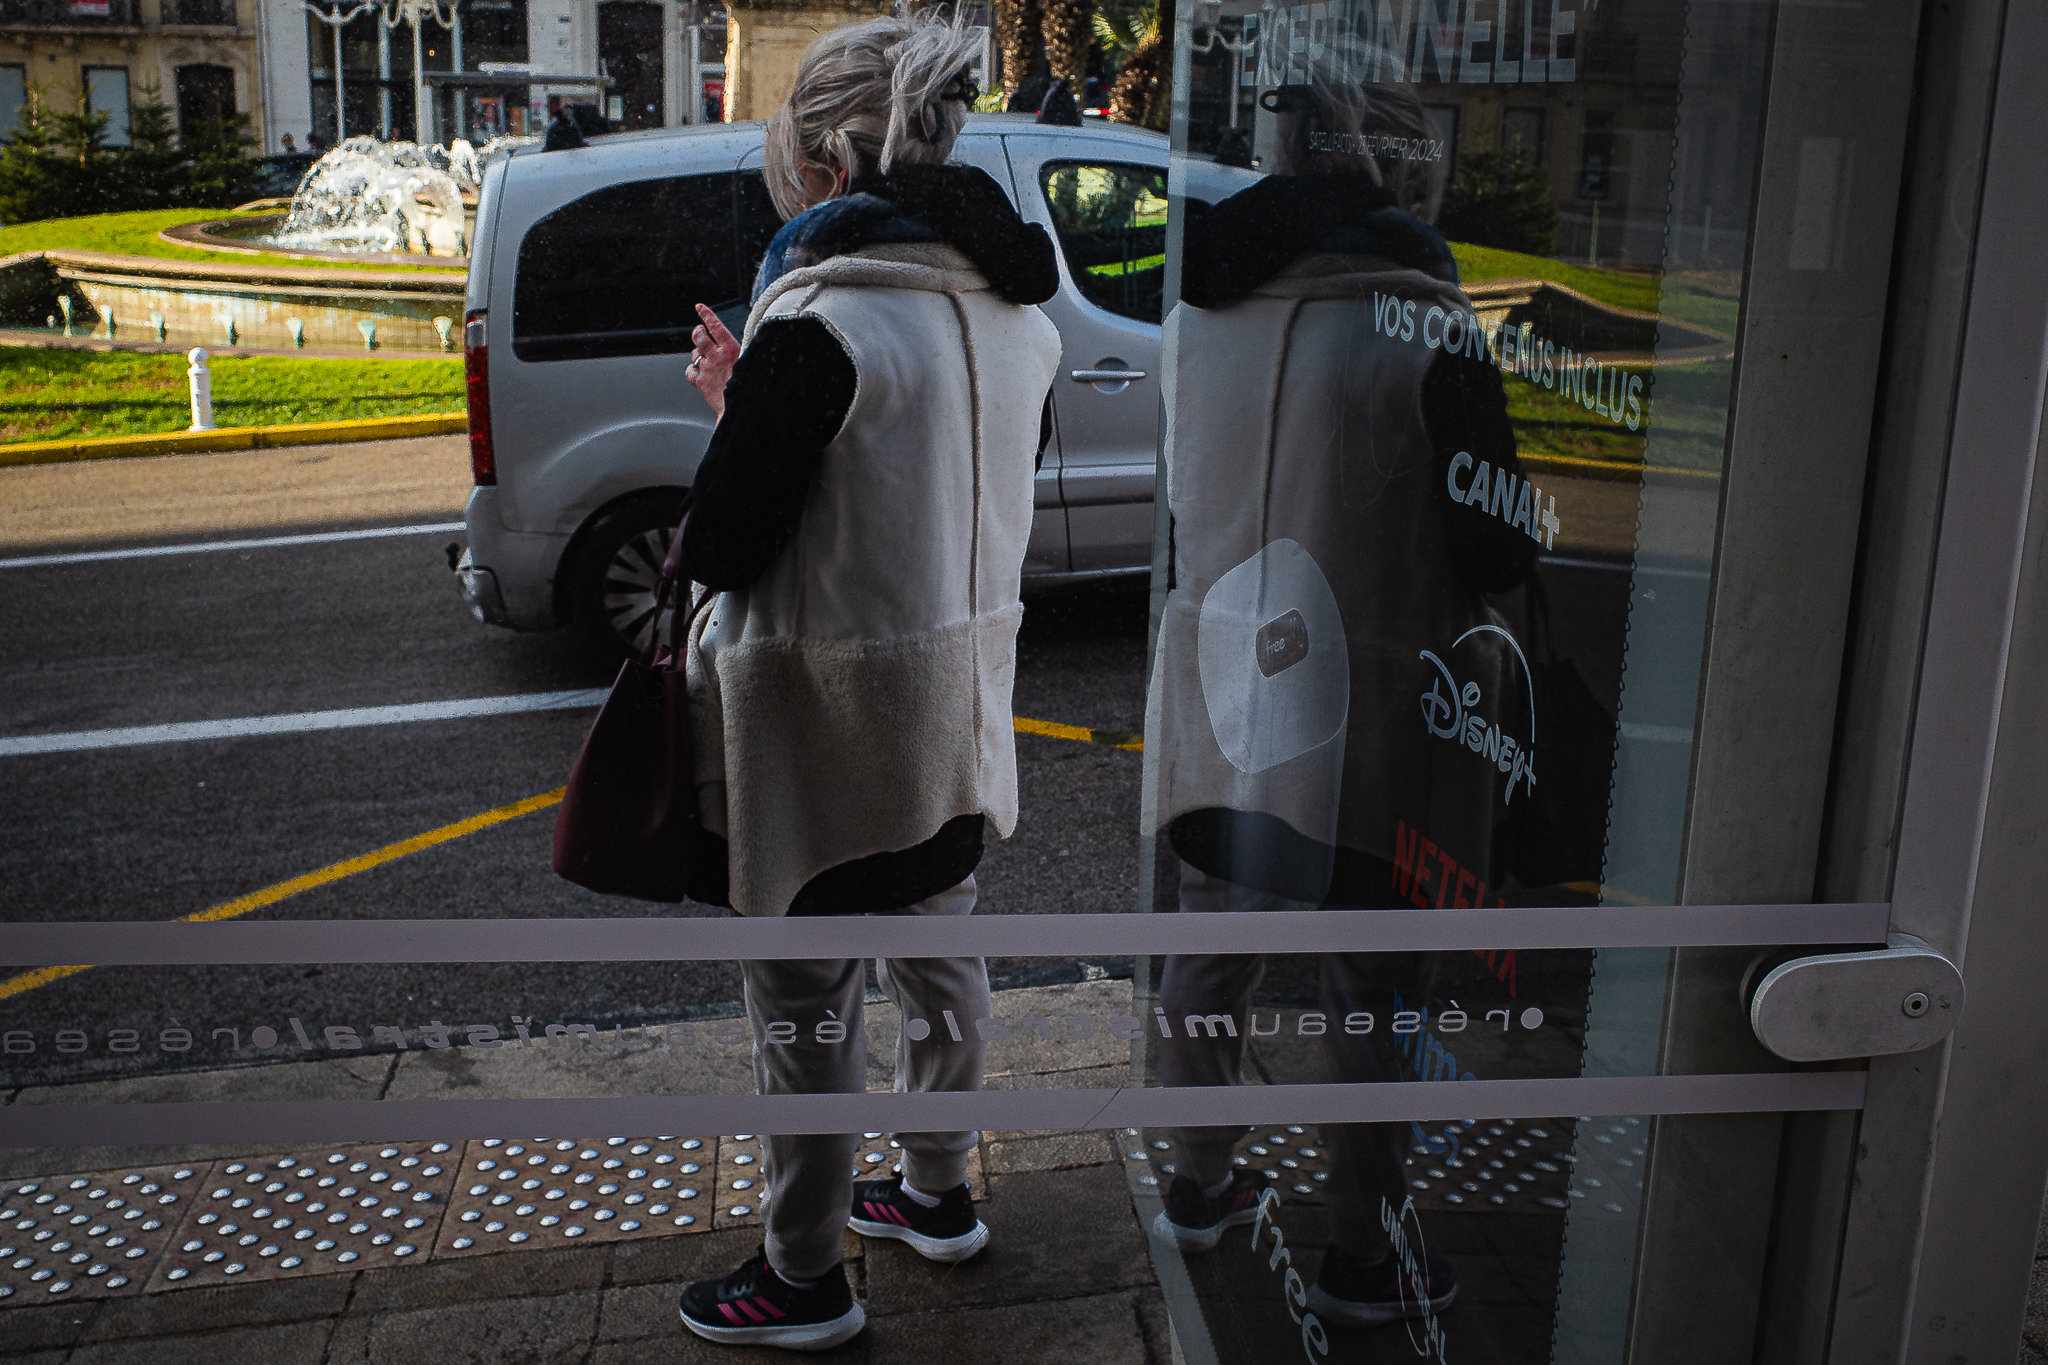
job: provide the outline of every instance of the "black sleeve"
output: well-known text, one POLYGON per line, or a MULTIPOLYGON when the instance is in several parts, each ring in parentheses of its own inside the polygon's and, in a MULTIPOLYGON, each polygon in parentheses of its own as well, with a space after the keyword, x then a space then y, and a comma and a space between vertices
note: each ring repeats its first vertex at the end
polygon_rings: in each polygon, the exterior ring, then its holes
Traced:
POLYGON ((1046 450, 1052 439, 1054 419, 1051 388, 1049 389, 1042 408, 1034 472, 1041 471, 1046 450))
POLYGON ((725 391, 725 406, 691 490, 682 540, 682 566, 692 580, 719 591, 746 587, 768 569, 794 534, 825 448, 838 434, 855 396, 856 372, 850 357, 825 325, 809 318, 765 322, 735 365, 725 391))
POLYGON ((1470 456, 1470 465, 1461 465, 1459 480, 1469 493, 1481 463, 1487 466, 1490 492, 1503 474, 1514 479, 1518 500, 1522 476, 1500 371, 1488 362, 1439 351, 1426 372, 1422 385, 1422 411, 1434 458, 1432 463, 1433 495, 1440 508, 1454 563, 1465 582, 1487 593, 1502 592, 1522 582, 1532 570, 1540 544, 1528 531, 1512 525, 1513 505, 1504 518, 1487 506, 1459 501, 1450 485, 1453 462, 1461 452, 1470 456))
POLYGON ((894 168, 887 176, 864 177, 853 188, 888 198, 907 214, 970 257, 998 295, 1010 303, 1024 305, 1043 303, 1057 293, 1059 278, 1053 245, 1043 226, 1024 222, 1000 185, 984 171, 974 167, 913 165, 894 168))

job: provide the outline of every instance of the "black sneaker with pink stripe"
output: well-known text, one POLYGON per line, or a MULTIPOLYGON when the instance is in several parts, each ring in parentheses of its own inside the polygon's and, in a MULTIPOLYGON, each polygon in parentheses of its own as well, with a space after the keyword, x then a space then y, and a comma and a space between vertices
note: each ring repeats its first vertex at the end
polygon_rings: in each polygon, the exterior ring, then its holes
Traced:
POLYGON ((949 1263, 961 1262, 978 1253, 989 1241, 989 1231, 974 1213, 969 1186, 965 1182, 941 1195, 937 1207, 928 1207, 903 1192, 901 1176, 885 1180, 856 1182, 848 1225, 863 1236, 891 1238, 905 1242, 927 1259, 949 1263))
POLYGON ((716 1342, 738 1345, 767 1345, 797 1350, 825 1350, 841 1344, 859 1333, 866 1323, 862 1307, 853 1300, 842 1266, 835 1265, 827 1275, 806 1289, 789 1285, 767 1264, 764 1249, 723 1279, 693 1283, 681 1294, 680 1313, 684 1323, 695 1334, 716 1342))

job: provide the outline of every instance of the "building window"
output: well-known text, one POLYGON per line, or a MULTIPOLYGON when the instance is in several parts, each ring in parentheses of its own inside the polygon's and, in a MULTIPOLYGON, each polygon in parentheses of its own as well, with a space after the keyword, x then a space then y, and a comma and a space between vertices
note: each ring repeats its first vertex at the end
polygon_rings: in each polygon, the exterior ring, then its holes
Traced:
POLYGON ((605 105, 607 118, 615 127, 634 129, 664 126, 665 118, 664 24, 662 6, 640 0, 608 0, 598 6, 598 33, 600 70, 609 82, 605 105))
POLYGON ((178 67, 175 74, 176 101, 180 138, 188 146, 218 135, 222 125, 233 126, 237 115, 233 69, 211 64, 193 64, 178 67))
POLYGON ((233 26, 236 22, 234 0, 165 0, 163 7, 164 22, 171 24, 219 26, 233 26))
POLYGON ((0 65, 0 138, 11 137, 19 126, 21 109, 28 101, 25 66, 18 64, 0 65))
POLYGON ((1610 180, 1613 172, 1616 141, 1613 112, 1604 110, 1586 110, 1582 138, 1581 173, 1579 196, 1581 200, 1596 201, 1606 200, 1610 194, 1610 180))
POLYGON ((108 119, 104 141, 110 146, 130 146, 130 111, 129 76, 126 68, 88 67, 84 71, 87 112, 95 114, 106 114, 108 119))
POLYGON ((1520 160, 1531 166, 1541 166, 1543 158, 1544 109, 1539 108, 1507 108, 1503 114, 1501 153, 1509 160, 1520 160))

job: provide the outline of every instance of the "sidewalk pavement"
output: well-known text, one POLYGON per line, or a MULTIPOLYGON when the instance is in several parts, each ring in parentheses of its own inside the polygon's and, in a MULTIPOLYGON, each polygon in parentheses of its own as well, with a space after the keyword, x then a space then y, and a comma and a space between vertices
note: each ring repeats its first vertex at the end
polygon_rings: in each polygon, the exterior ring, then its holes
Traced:
MULTIPOLYGON (((686 1281, 724 1274, 760 1242, 758 1217, 732 1188, 751 1168, 746 1138, 719 1136, 688 1152, 683 1139, 586 1139, 556 1169, 587 1153, 592 1172, 610 1159, 620 1171, 656 1183, 665 1169, 623 1171, 637 1153, 716 1156, 698 1182, 714 1184, 712 1208, 681 1202, 680 1177, 653 1196, 712 1216, 682 1220, 644 1202, 575 1234, 530 1206, 520 1206, 534 1232, 517 1250, 477 1247, 472 1232, 493 1225, 482 1163, 504 1160, 517 1140, 379 1148, 418 1188, 394 1197, 395 1179, 375 1187, 392 1212, 355 1266, 260 1260, 259 1236, 242 1252, 222 1219, 236 1217, 228 1196, 276 1175, 274 1193, 330 1167, 344 1145, 280 1164, 277 1153, 163 1147, 17 1150, 0 1154, 9 1208, 41 1216, 7 1223, 0 1238, 19 1250, 0 1261, 15 1292, 0 1300, 0 1360, 40 1365, 207 1360, 210 1365, 628 1365, 629 1361, 735 1362, 788 1358, 767 1350, 736 1350, 698 1341, 676 1319, 676 1296, 686 1281), (110 1221, 83 1233, 165 1226, 109 1258, 95 1280, 67 1268, 54 1243, 32 1241, 37 1220, 66 1235, 53 1203, 31 1204, 52 1193, 110 1221), (48 1260, 78 1279, 72 1298, 57 1301, 21 1260, 48 1260), (248 1280, 226 1281, 209 1244, 248 1258, 248 1280), (145 1217, 122 1225, 110 1210, 123 1193, 145 1217)), ((1175 1353, 1133 1194, 1154 1186, 1148 1152, 1136 1133, 985 1133, 974 1156, 990 1246, 958 1267, 933 1265, 897 1242, 866 1245, 848 1232, 848 1273, 872 1324, 857 1340, 822 1358, 893 1363, 973 1358, 977 1364, 1166 1365, 1175 1353)), ((8 1103, 145 1102, 175 1099, 398 1098, 745 1092, 752 1090, 746 1043, 664 1054, 658 1044, 622 1043, 603 1069, 530 1053, 516 1072, 493 1077, 462 1054, 425 1051, 25 1089, 8 1103)), ((1052 1043, 1029 1036, 990 1045, 989 1088, 1122 1084, 1129 1070, 1128 1045, 1109 1039, 1052 1043)), ((1098 981, 998 993, 997 1015, 1120 1013, 1129 1001, 1129 982, 1098 981)), ((869 1002, 870 1089, 885 1089, 897 1014, 886 1002, 869 1002)), ((871 1170, 887 1160, 879 1138, 864 1145, 871 1170)), ((321 1246, 276 1235, 281 1253, 321 1246)))
POLYGON ((25 554, 158 540, 216 540, 247 533, 277 534, 349 525, 460 521, 472 483, 465 436, 444 435, 338 445, 156 456, 146 458, 0 467, 0 502, 9 512, 0 543, 9 553, 25 554))
POLYGON ((2044 1208, 2037 1239, 2032 1267, 2029 1293, 2018 1360, 2019 1365, 2048 1365, 2048 1208, 2044 1208))

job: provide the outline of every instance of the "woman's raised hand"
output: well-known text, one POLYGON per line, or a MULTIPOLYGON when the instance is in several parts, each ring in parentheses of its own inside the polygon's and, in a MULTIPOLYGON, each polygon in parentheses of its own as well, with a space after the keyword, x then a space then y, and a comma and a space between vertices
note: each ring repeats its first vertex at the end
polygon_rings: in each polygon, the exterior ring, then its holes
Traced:
POLYGON ((695 306, 702 323, 692 331, 693 354, 685 373, 688 380, 703 396, 715 414, 722 417, 724 405, 724 390, 734 364, 740 353, 740 345, 710 307, 701 303, 695 306))

